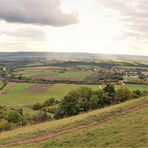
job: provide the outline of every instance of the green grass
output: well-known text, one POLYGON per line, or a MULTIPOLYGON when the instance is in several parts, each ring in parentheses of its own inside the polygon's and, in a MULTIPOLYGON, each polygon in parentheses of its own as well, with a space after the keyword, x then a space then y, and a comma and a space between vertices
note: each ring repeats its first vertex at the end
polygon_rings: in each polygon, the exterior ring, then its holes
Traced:
POLYGON ((129 84, 125 84, 127 85, 117 86, 116 85, 116 89, 120 88, 121 87, 127 88, 132 91, 135 90, 139 89, 140 90, 147 90, 148 92, 148 85, 141 85, 129 84))
MULTIPOLYGON (((28 83, 20 83, 16 84, 14 88, 11 88, 9 92, 5 94, 1 93, 7 89, 11 86, 12 86, 12 83, 9 83, 6 88, 2 91, 0 93, 0 104, 4 105, 13 106, 23 107, 30 104, 34 104, 38 102, 43 102, 51 97, 53 97, 59 100, 63 98, 66 94, 72 90, 74 90, 82 86, 85 86, 90 87, 95 90, 99 88, 99 86, 95 85, 87 86, 89 85, 84 85, 66 84, 56 84, 51 87, 50 86, 46 93, 31 93, 31 94, 26 91, 26 89, 27 89, 33 85, 34 84, 28 83)), ((31 112, 29 108, 28 110, 26 106, 25 113, 29 113, 31 112), (28 111, 30 112, 27 112, 28 111)))
POLYGON ((36 63, 31 63, 24 66, 27 67, 32 67, 39 66, 43 66, 45 64, 40 62, 34 62, 36 63))
POLYGON ((4 85, 2 84, 4 83, 0 82, 0 88, 4 85))
POLYGON ((33 115, 37 114, 39 111, 37 110, 32 110, 31 108, 24 106, 22 107, 20 108, 22 108, 24 113, 30 115, 30 116, 33 115))
MULTIPOLYGON (((15 84, 15 86, 11 85, 14 83, 9 83, 6 88, 4 88, 4 90, 0 92, 0 104, 3 105, 19 107, 23 107, 25 108, 24 112, 27 113, 32 113, 31 109, 26 107, 26 105, 34 104, 38 102, 43 102, 51 97, 55 98, 56 99, 61 100, 66 94, 72 90, 74 90, 82 86, 84 86, 92 88, 94 90, 95 90, 99 89, 99 85, 84 85, 66 84, 56 84, 51 87, 50 86, 46 93, 29 93, 25 90, 27 89, 33 85, 34 84, 28 83, 19 83, 15 84), (11 88, 8 93, 4 94, 1 93, 4 91, 5 91, 5 89, 8 89, 11 88)), ((116 89, 117 89, 120 87, 126 87, 131 90, 134 90, 138 89, 143 90, 148 90, 148 86, 146 85, 136 85, 126 84, 128 85, 117 86, 116 89)))
POLYGON ((64 68, 60 67, 49 67, 45 66, 43 67, 27 67, 22 69, 18 69, 17 73, 16 71, 15 74, 17 76, 21 75, 20 74, 24 77, 30 77, 45 78, 43 77, 48 78, 55 79, 72 80, 81 80, 87 77, 91 74, 93 73, 90 71, 80 71, 82 70, 77 71, 71 70, 65 71, 64 68))
POLYGON ((28 83, 18 83, 15 88, 12 89, 10 93, 15 94, 20 94, 18 93, 22 92, 33 85, 34 84, 28 83))
MULTIPOLYGON (((48 140, 27 145, 20 145, 17 147, 75 147, 148 147, 148 130, 147 126, 148 120, 147 116, 148 112, 148 107, 143 108, 143 109, 117 117, 113 117, 112 119, 101 124, 91 126, 86 129, 82 129, 76 130, 68 134, 62 135, 48 140)), ((42 123, 30 126, 19 128, 12 131, 4 132, 0 134, 0 144, 9 142, 17 140, 20 140, 34 136, 40 135, 49 131, 53 131, 65 129, 74 127, 85 124, 91 122, 98 121, 107 116, 113 116, 114 114, 137 105, 144 104, 148 101, 148 97, 144 97, 139 99, 133 100, 127 102, 112 106, 86 113, 80 115, 59 120, 42 123)))
POLYGON ((99 126, 94 126, 90 128, 86 129, 79 130, 67 135, 65 135, 55 138, 50 139, 50 140, 34 144, 29 145, 27 146, 34 147, 42 147, 46 148, 51 147, 78 147, 76 146, 83 147, 148 147, 148 129, 146 125, 148 122, 147 113, 148 115, 148 108, 143 108, 145 109, 120 117, 119 117, 110 121, 99 126))
POLYGON ((65 73, 61 73, 55 76, 55 77, 53 75, 53 78, 62 78, 61 79, 63 78, 66 79, 64 78, 69 79, 71 80, 72 79, 77 80, 81 80, 85 78, 91 74, 93 73, 89 71, 90 72, 86 71, 66 71, 65 73))

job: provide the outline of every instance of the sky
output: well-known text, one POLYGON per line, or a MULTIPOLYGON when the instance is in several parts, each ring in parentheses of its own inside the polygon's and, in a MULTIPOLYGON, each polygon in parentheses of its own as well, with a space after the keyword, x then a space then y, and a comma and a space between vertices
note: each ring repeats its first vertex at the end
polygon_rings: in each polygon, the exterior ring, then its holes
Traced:
POLYGON ((148 5, 147 0, 129 0, 131 1, 123 0, 0 0, 0 51, 8 52, 11 51, 35 51, 58 52, 87 52, 92 53, 123 54, 144 55, 148 56, 148 5))

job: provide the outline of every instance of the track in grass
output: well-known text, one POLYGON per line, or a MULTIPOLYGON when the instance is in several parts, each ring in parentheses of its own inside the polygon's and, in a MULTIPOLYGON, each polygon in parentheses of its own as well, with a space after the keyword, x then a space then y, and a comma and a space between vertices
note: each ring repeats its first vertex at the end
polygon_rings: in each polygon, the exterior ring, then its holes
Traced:
POLYGON ((51 132, 45 134, 39 135, 41 136, 36 136, 24 139, 20 141, 18 140, 19 141, 15 141, 8 143, 4 143, 6 144, 0 145, 0 146, 5 147, 15 146, 19 145, 28 144, 34 143, 42 141, 55 137, 63 135, 74 132, 75 131, 82 129, 90 128, 90 127, 98 125, 113 119, 113 118, 118 117, 122 115, 128 114, 129 113, 138 111, 148 106, 148 101, 143 103, 129 108, 118 112, 116 112, 111 115, 106 116, 102 119, 100 121, 96 121, 89 123, 74 127, 67 129, 65 129, 57 131, 51 132))

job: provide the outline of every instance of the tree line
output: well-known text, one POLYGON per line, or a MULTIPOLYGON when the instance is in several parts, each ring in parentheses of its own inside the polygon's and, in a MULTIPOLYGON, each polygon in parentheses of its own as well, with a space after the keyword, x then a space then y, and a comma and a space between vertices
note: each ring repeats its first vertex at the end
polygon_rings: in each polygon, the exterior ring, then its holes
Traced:
POLYGON ((140 98, 139 97, 148 95, 148 91, 144 91, 138 90, 130 91, 129 89, 125 88, 122 87, 116 90, 115 89, 113 85, 109 84, 103 89, 93 90, 91 88, 87 87, 81 87, 68 93, 65 97, 61 100, 60 101, 54 98, 50 98, 45 101, 42 103, 36 103, 32 105, 32 109, 38 111, 38 113, 32 116, 27 115, 23 113, 23 109, 17 109, 8 107, 0 106, 0 131, 13 129, 19 126, 24 126, 27 124, 32 124, 49 120, 53 120, 67 117, 77 115, 81 113, 86 112, 97 109, 103 108, 103 107, 119 103, 132 99, 140 98))
POLYGON ((125 88, 122 87, 117 90, 115 90, 114 86, 110 84, 109 84, 103 89, 95 90, 95 91, 88 87, 81 87, 76 90, 73 90, 66 95, 61 101, 57 101, 56 99, 52 98, 51 98, 47 100, 43 103, 38 103, 34 104, 33 109, 42 111, 43 112, 49 113, 53 114, 54 119, 57 119, 71 116, 81 114, 79 113, 85 112, 96 109, 102 108, 106 106, 116 104, 132 99, 139 98, 139 97, 148 95, 148 92, 146 91, 137 90, 131 91, 129 89, 125 88))

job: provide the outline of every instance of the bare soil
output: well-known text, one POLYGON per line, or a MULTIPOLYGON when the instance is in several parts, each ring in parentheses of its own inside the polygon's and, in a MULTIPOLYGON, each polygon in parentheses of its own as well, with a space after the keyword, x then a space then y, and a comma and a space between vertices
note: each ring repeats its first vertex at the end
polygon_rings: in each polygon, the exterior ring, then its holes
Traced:
POLYGON ((34 84, 34 85, 27 89, 26 88, 26 92, 31 94, 32 93, 44 93, 48 91, 48 89, 52 87, 54 85, 50 84, 34 84))

